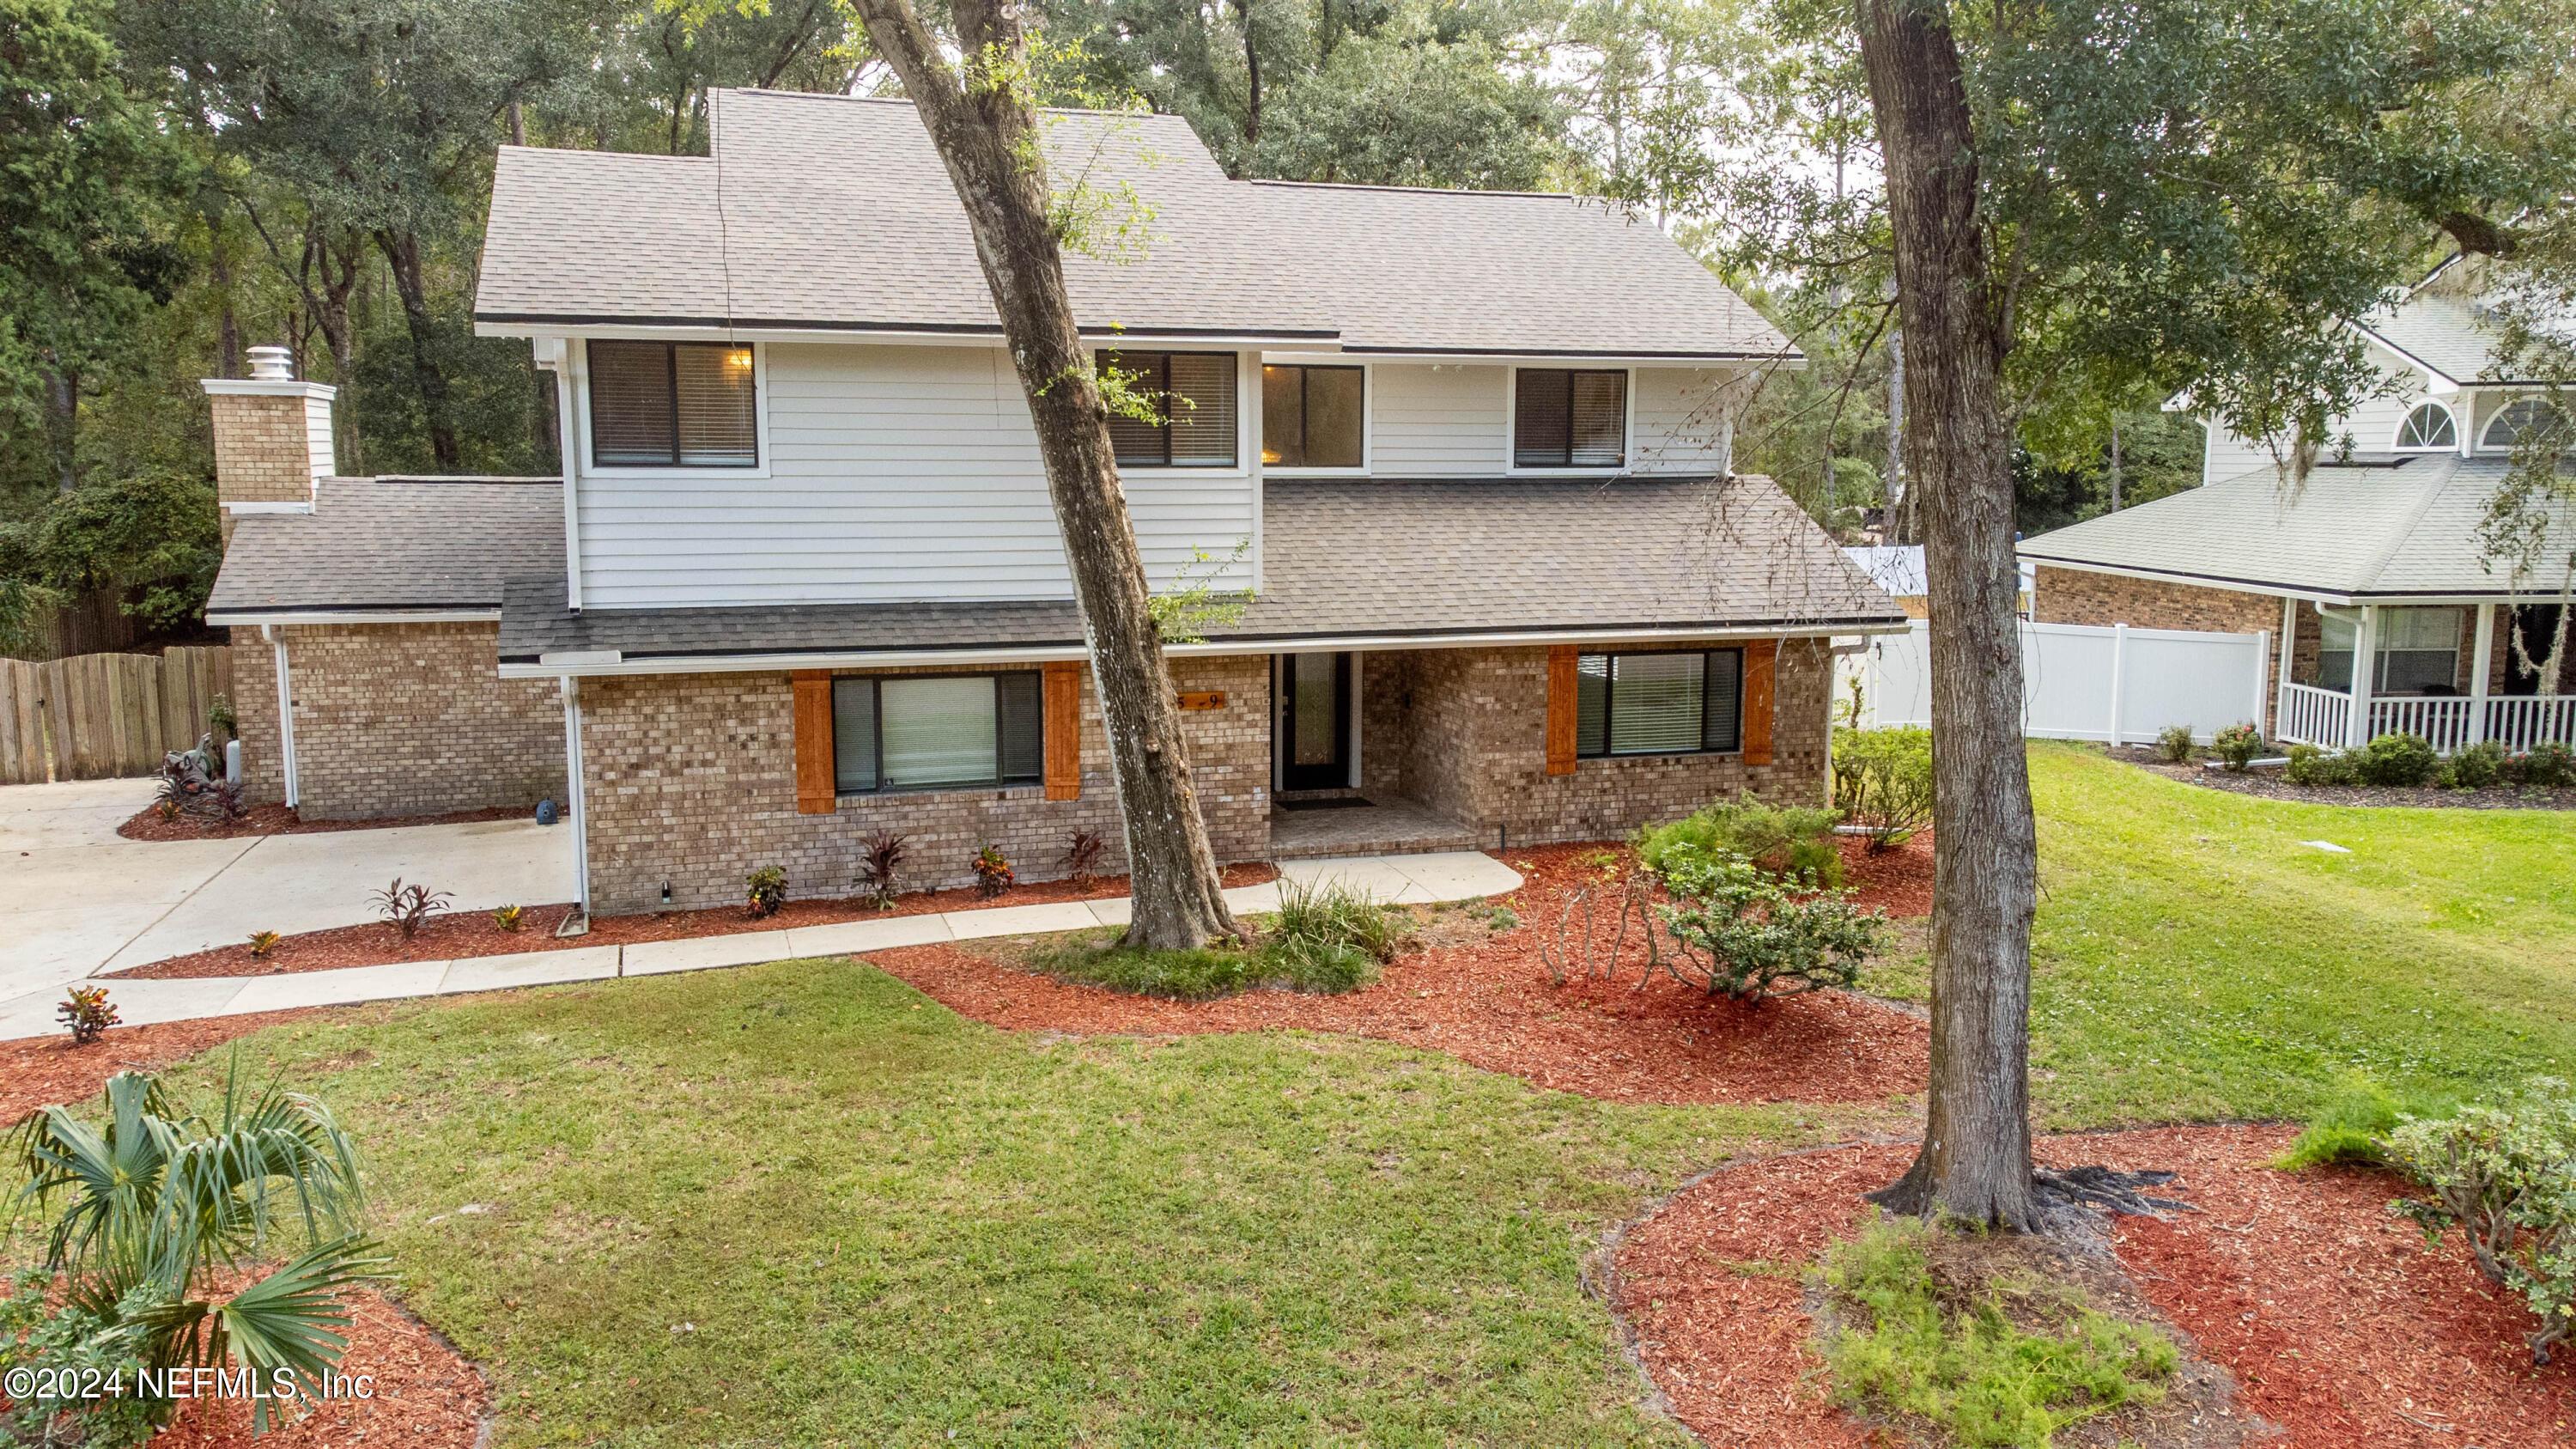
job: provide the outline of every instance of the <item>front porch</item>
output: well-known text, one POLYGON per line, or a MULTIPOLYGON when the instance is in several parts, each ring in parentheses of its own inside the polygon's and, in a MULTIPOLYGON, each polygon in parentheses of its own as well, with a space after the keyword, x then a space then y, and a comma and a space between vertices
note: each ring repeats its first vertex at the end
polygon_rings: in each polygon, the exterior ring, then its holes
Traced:
MULTIPOLYGON (((2505 635, 2530 626, 2521 617, 2533 609, 2511 612, 2490 601, 2476 605, 2471 621, 2449 622, 2464 611, 2454 607, 2364 605, 2352 610, 2321 611, 2310 621, 2316 645, 2308 681, 2281 680, 2274 734, 2282 742, 2354 749, 2386 733, 2413 733, 2445 755, 2492 740, 2514 754, 2551 742, 2576 746, 2576 694, 2540 692, 2540 680, 2525 675, 2505 635), (2463 631, 2472 635, 2464 651, 2455 636, 2463 631)), ((2300 622, 2294 604, 2284 632, 2300 622)), ((2545 658, 2543 647, 2528 652, 2545 658)))
POLYGON ((1398 797, 1377 798, 1345 790, 1320 798, 1310 795, 1284 796, 1275 800, 1271 817, 1271 858, 1280 861, 1368 855, 1412 854, 1474 850, 1485 844, 1467 825, 1411 800, 1398 797))

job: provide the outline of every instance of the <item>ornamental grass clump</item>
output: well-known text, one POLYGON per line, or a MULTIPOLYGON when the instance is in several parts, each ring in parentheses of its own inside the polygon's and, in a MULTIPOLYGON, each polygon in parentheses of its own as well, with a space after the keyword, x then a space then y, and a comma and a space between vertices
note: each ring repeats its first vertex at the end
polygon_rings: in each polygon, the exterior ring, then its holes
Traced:
POLYGON ((1184 1000, 1206 1000, 1262 988, 1337 995, 1369 984, 1401 951, 1407 936, 1405 913, 1336 884, 1308 889, 1291 883, 1282 886, 1280 910, 1253 943, 1223 940, 1184 950, 1130 949, 1105 932, 1076 933, 1037 944, 1027 956, 1032 968, 1054 977, 1133 994, 1184 1000))

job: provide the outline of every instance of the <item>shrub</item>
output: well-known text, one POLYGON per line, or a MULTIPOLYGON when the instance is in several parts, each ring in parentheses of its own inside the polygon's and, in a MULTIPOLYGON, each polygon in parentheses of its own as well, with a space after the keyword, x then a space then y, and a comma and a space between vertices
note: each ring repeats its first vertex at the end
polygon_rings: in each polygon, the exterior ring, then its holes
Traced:
POLYGON ((2195 749, 2194 732, 2189 724, 2177 724, 2160 731, 2155 747, 2157 755, 2166 762, 2176 764, 2187 763, 2192 757, 2195 749))
POLYGON ((208 723, 210 732, 219 732, 228 740, 239 738, 238 717, 237 712, 224 693, 216 693, 208 707, 208 723))
POLYGON ((2506 753, 2501 743, 2490 740, 2456 751, 2445 764, 2441 783, 2456 789, 2480 789, 2495 785, 2503 779, 2506 753))
POLYGON ((10 1407, 0 1414, 0 1443, 19 1445, 79 1444, 84 1449, 133 1449, 150 1441, 166 1408, 138 1394, 91 1395, 82 1391, 90 1384, 128 1384, 153 1366, 145 1357, 152 1334, 149 1319, 167 1300, 149 1285, 106 1307, 53 1298, 50 1292, 52 1274, 33 1267, 13 1274, 6 1298, 0 1298, 0 1373, 10 1385, 10 1407))
POLYGON ((2179 1361, 2178 1349, 2162 1333, 2103 1314, 2070 1290, 2007 1274, 1964 1284, 1932 1263, 1939 1230, 1917 1219, 1898 1218, 1872 1224, 1828 1253, 1815 1278, 1838 1308, 1841 1325, 1821 1347, 1841 1400, 1929 1420, 1953 1443, 2047 1447, 2058 1431, 2087 1417, 2135 1403, 2158 1403, 2179 1361))
POLYGON ((2336 786, 2353 784, 2356 778, 2355 757, 2349 754, 2334 752, 2309 744, 2290 746, 2284 777, 2290 783, 2306 786, 2336 786))
POLYGON ((2429 1243, 2454 1222, 2462 1228, 2475 1261, 2490 1280, 2523 1294, 2541 1324, 2525 1336, 2536 1363, 2548 1363, 2552 1347, 2576 1331, 2576 1099, 2562 1080, 2537 1077, 2517 1093, 2468 1107, 2450 1118, 2405 1120, 2390 1135, 2389 1156, 2433 1193, 2433 1201, 2396 1204, 2424 1225, 2429 1243))
POLYGON ((1016 883, 1015 870, 996 846, 988 843, 981 848, 970 864, 976 879, 976 892, 980 898, 998 898, 1016 883))
POLYGON ((515 904, 507 904, 492 911, 491 918, 496 928, 505 933, 518 933, 525 928, 525 908, 515 904))
POLYGON ((862 847, 858 871, 859 893, 868 905, 876 909, 890 909, 894 906, 896 874, 907 856, 908 837, 895 832, 881 830, 870 836, 862 847))
POLYGON ((1794 895, 1739 854, 1676 848, 1658 873, 1674 900, 1655 909, 1678 949, 1669 969, 1714 995, 1722 993, 1757 1002, 1776 996, 1855 984, 1865 961, 1879 943, 1884 917, 1853 908, 1847 890, 1829 889, 1794 895))
POLYGON ((1842 858, 1833 843, 1834 812, 1822 809, 1767 805, 1746 792, 1735 804, 1715 803, 1688 817, 1643 831, 1637 841, 1638 858, 1653 871, 1677 849, 1686 848, 1704 853, 1729 849, 1774 875, 1815 885, 1838 886, 1842 878, 1842 858))
POLYGON ((75 1045, 87 1045, 100 1039, 107 1028, 118 1024, 120 1016, 116 1008, 109 1003, 107 988, 103 986, 73 986, 68 990, 66 999, 58 1005, 58 1013, 71 1033, 75 1045))
POLYGON ((263 930, 252 933, 248 940, 251 955, 259 960, 269 958, 282 938, 281 933, 271 930, 263 930))
MULTIPOLYGON (((80 1305, 89 1322, 38 1322, 33 1332, 56 1342, 85 1338, 109 1359, 132 1358, 153 1371, 215 1368, 230 1362, 265 1384, 284 1374, 318 1397, 321 1379, 342 1359, 349 1291, 383 1266, 366 1234, 356 1149, 319 1101, 274 1089, 254 1090, 234 1070, 218 1104, 184 1111, 148 1073, 111 1076, 94 1112, 49 1105, 23 1118, 7 1139, 5 1156, 21 1181, 15 1206, 50 1216, 32 1289, 24 1278, 1 1312, 16 1323, 42 1311, 45 1282, 61 1278, 60 1302, 80 1305)), ((149 1426, 165 1424, 174 1405, 167 1399, 140 1394, 93 1425, 82 1407, 80 1431, 105 1425, 109 1442, 132 1443, 119 1413, 135 1413, 149 1426)), ((254 1400, 253 1431, 274 1427, 271 1398, 254 1400)), ((27 1350, 17 1333, 0 1326, 0 1355, 27 1350)), ((21 1401, 12 1416, 63 1411, 21 1401)))
POLYGON ((2332 1163, 2381 1163, 2387 1160, 2389 1136, 2410 1114, 2394 1095, 2367 1074, 2347 1072, 2339 1076, 2327 1100, 2309 1120, 2302 1132, 2272 1165, 2279 1170, 2292 1171, 2332 1163))
POLYGON ((1891 848, 1932 822, 1934 795, 1930 731, 1918 728, 1867 730, 1839 728, 1833 732, 1832 755, 1833 798, 1846 823, 1864 828, 1873 854, 1891 848))
POLYGON ((1105 853, 1107 843, 1098 833, 1077 828, 1070 833, 1066 850, 1060 862, 1069 878, 1077 885, 1087 887, 1095 877, 1099 863, 1105 853))
POLYGON ((2417 735, 2401 732, 2382 735, 2374 739, 2358 753, 2355 767, 2359 783, 2381 787, 2421 787, 2431 783, 2440 761, 2429 742, 2417 735))
POLYGON ((430 891, 423 885, 405 886, 397 876, 387 888, 374 894, 372 898, 382 919, 396 927, 405 941, 411 940, 429 915, 444 911, 452 899, 451 893, 430 891))
POLYGON ((2546 741, 2510 761, 2509 782, 2519 785, 2550 788, 2576 784, 2576 749, 2557 741, 2546 741))
POLYGON ((750 917, 757 919, 773 915, 785 904, 786 874, 783 868, 775 865, 766 865, 751 872, 747 878, 746 910, 750 917))
POLYGON ((2257 725, 2249 721, 2231 725, 2217 732, 2213 742, 2213 751, 2223 762, 2227 771, 2242 773, 2262 751, 2264 743, 2257 725))

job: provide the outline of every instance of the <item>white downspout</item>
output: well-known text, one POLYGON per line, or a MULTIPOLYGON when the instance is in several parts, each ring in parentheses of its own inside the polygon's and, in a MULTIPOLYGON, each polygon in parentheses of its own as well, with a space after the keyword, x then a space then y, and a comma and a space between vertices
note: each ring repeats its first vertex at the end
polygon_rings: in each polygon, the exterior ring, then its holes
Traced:
POLYGON ((591 886, 587 857, 587 820, 582 741, 582 720, 578 696, 578 679, 573 676, 561 676, 560 687, 564 713, 564 732, 567 769, 567 804, 576 872, 578 913, 586 920, 591 910, 591 886))
POLYGON ((278 742, 284 804, 291 808, 300 805, 300 794, 292 714, 293 704, 287 644, 275 625, 261 624, 261 636, 272 644, 279 724, 278 742))
POLYGON ((2348 749, 2357 749, 2369 743, 2369 713, 2376 664, 2378 605, 2363 605, 2356 628, 2353 669, 2345 743, 2348 749))
POLYGON ((2496 604, 2488 602, 2478 605, 2475 624, 2471 678, 2471 709, 2467 731, 2467 744, 2474 746, 2486 738, 2488 706, 2491 683, 2491 658, 2493 646, 2496 604))

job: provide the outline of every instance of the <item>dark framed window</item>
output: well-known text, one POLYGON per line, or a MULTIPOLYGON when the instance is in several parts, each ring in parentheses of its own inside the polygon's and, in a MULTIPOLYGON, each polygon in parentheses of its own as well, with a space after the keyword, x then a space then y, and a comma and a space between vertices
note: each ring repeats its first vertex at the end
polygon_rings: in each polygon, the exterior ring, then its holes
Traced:
POLYGON ((592 463, 602 467, 755 467, 759 464, 754 353, 749 345, 594 340, 586 344, 592 463))
POLYGON ((1164 421, 1156 425, 1121 416, 1111 417, 1110 428, 1117 464, 1124 467, 1233 467, 1237 461, 1237 355, 1230 353, 1189 353, 1102 351, 1099 366, 1128 375, 1131 388, 1153 399, 1164 421))
POLYGON ((1624 465, 1628 373, 1621 370, 1523 369, 1515 373, 1513 465, 1522 468, 1616 468, 1624 465))
POLYGON ((1742 649, 1586 654, 1578 658, 1576 754, 1583 757, 1737 751, 1741 746, 1742 649))
POLYGON ((835 787, 839 793, 895 792, 1041 783, 1043 775, 1042 676, 1033 670, 994 674, 840 677, 833 680, 835 787))
POLYGON ((1361 468, 1365 419, 1365 370, 1357 366, 1264 365, 1263 369, 1262 458, 1265 465, 1287 468, 1361 468))

